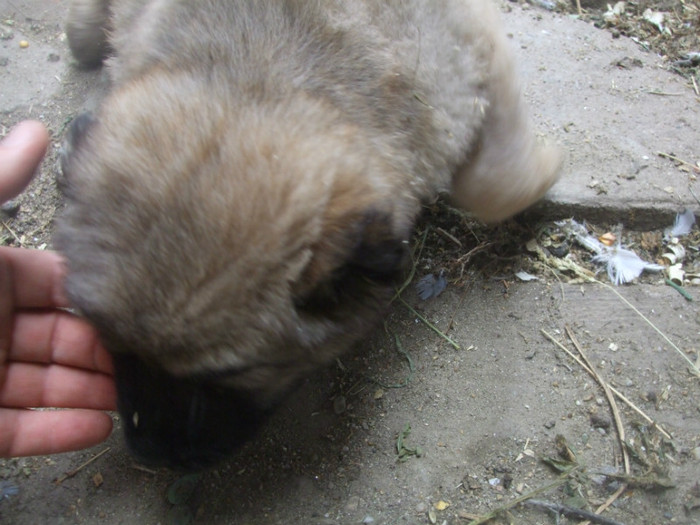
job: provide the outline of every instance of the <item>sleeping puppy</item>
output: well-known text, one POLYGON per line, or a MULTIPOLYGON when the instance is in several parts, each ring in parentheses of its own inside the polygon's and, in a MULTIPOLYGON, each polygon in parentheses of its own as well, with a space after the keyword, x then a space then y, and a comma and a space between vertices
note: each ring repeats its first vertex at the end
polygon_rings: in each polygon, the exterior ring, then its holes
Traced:
POLYGON ((560 160, 556 150, 537 144, 513 71, 513 62, 494 7, 485 0, 282 0, 223 2, 212 0, 73 0, 68 23, 68 38, 75 57, 88 67, 105 60, 112 88, 95 113, 75 119, 64 164, 67 204, 54 240, 68 261, 67 293, 75 306, 97 329, 114 359, 119 402, 129 446, 141 461, 191 469, 203 468, 223 458, 249 437, 268 411, 305 375, 335 358, 365 334, 381 316, 405 265, 409 237, 422 204, 443 193, 487 222, 505 219, 536 201, 556 180, 560 160))

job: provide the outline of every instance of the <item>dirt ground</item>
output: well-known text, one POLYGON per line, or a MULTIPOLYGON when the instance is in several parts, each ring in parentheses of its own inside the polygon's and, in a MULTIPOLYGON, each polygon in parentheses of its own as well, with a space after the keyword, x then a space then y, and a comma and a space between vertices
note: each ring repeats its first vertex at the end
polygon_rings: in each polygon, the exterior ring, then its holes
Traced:
MULTIPOLYGON (((615 524, 700 523, 700 379, 690 368, 700 349, 700 308, 665 283, 663 274, 648 274, 629 286, 610 288, 604 272, 596 275, 601 282, 584 282, 591 255, 567 240, 549 215, 537 223, 520 220, 490 230, 437 204, 418 226, 415 243, 415 280, 444 270, 448 285, 440 296, 423 302, 411 283, 389 312, 385 323, 354 352, 308 380, 275 414, 259 436, 228 462, 197 477, 137 466, 125 450, 119 427, 106 443, 86 451, 54 456, 0 460, 0 522, 16 524, 63 523, 134 524, 230 523, 241 524, 447 524, 467 524, 500 509, 494 523, 579 523, 581 518, 558 516, 540 506, 513 503, 521 497, 593 511, 610 499, 615 499, 603 514, 615 524), (600 384, 543 332, 576 354, 568 330, 601 377, 630 401, 635 410, 615 396, 620 427, 600 384), (622 462, 620 428, 624 433, 630 465, 628 475, 622 462), (536 245, 552 256, 544 260, 528 249, 536 245)), ((53 141, 38 178, 3 218, 0 239, 3 244, 50 249, 52 222, 62 204, 55 184, 57 151, 67 123, 86 106, 92 104, 102 84, 102 73, 79 71, 72 65, 62 27, 67 4, 58 0, 0 0, 0 135, 24 118, 38 118, 48 125, 53 141)), ((664 262, 663 223, 653 232, 622 232, 622 240, 649 261, 664 262)), ((540 18, 571 16, 510 3, 504 18, 524 17, 535 26, 540 18)), ((686 272, 700 274, 698 255, 700 241, 697 230, 679 241, 687 249, 686 272)), ((684 147, 698 153, 698 122, 681 129, 684 147)), ((597 234, 620 233, 614 214, 592 228, 597 234)), ((681 163, 676 166, 694 185, 698 169, 681 163)), ((688 91, 698 70, 679 66, 688 91)), ((622 39, 636 36, 626 27, 609 23, 622 39)), ((595 135, 596 116, 576 125, 595 135)), ((655 6, 673 12, 682 3, 668 1, 655 6)), ((593 23, 602 20, 604 9, 587 14, 593 23)), ((569 148, 564 130, 549 130, 569 148)), ((699 288, 686 282, 689 293, 700 301, 699 288)), ((674 48, 668 62, 679 60, 683 51, 674 48)), ((675 124, 659 122, 658 135, 675 124)), ((554 51, 547 59, 556 68, 558 55, 554 51)), ((583 31, 601 31, 591 23, 583 31)), ((621 58, 611 51, 610 62, 621 58)))

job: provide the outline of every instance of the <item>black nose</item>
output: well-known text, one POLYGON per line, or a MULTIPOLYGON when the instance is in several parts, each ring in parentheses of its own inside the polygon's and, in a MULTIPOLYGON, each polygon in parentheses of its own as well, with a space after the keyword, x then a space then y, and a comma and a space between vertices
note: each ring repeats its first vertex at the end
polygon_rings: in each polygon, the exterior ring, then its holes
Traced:
POLYGON ((210 467, 228 456, 253 435, 266 415, 246 393, 231 389, 223 388, 200 377, 193 379, 172 376, 163 370, 130 354, 114 354, 115 373, 118 395, 118 406, 127 443, 134 456, 143 463, 193 471, 210 467))

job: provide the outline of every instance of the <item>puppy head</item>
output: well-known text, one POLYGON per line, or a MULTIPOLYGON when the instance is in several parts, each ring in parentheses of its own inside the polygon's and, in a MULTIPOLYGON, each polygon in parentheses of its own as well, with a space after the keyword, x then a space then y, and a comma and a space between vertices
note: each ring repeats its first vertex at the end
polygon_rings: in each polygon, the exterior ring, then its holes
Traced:
POLYGON ((418 204, 391 191, 395 171, 353 128, 335 124, 333 111, 314 102, 294 98, 272 108, 229 100, 182 78, 140 80, 112 94, 92 120, 80 119, 71 135, 73 146, 64 163, 68 202, 54 240, 68 261, 67 293, 74 304, 97 328, 106 347, 114 356, 119 405, 130 447, 142 460, 192 468, 203 467, 226 455, 251 434, 269 408, 309 371, 334 359, 368 329, 384 307, 404 264, 407 238, 418 204))

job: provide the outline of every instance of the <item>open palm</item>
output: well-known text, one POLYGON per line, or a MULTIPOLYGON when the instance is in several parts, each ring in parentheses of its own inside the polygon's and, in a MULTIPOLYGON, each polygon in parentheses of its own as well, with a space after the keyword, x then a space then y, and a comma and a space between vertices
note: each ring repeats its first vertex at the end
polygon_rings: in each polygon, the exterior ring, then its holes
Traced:
MULTIPOLYGON (((102 442, 111 433, 112 419, 103 410, 114 410, 116 397, 112 375, 111 359, 99 342, 95 332, 87 323, 64 310, 68 305, 63 293, 62 285, 65 268, 61 258, 56 252, 0 247, 0 456, 17 456, 54 453, 83 448, 102 442), (72 410, 31 410, 40 407, 76 409, 72 410)), ((0 144, 0 201, 4 201, 20 192, 29 181, 44 153, 48 140, 45 128, 38 122, 24 122, 16 127, 0 144)))

